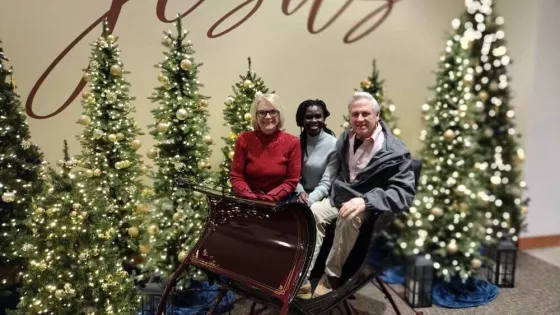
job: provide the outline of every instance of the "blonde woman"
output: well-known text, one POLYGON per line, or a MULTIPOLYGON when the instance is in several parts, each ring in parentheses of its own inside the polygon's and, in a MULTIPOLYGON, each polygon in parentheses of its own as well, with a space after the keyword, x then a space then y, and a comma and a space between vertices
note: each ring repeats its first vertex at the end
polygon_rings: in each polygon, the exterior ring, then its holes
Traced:
POLYGON ((274 94, 264 94, 257 97, 251 107, 251 113, 254 131, 242 132, 236 142, 230 174, 230 182, 234 193, 238 196, 251 199, 259 199, 273 202, 277 202, 292 196, 299 181, 301 170, 301 150, 298 138, 281 130, 285 122, 285 118, 282 105, 278 96, 274 94))

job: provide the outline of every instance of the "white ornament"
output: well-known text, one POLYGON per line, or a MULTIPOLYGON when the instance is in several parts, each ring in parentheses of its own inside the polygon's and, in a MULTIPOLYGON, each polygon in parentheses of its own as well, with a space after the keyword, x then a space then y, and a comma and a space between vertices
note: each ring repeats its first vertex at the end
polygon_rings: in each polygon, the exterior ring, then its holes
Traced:
POLYGON ((2 201, 7 203, 11 203, 11 202, 15 201, 15 193, 13 192, 5 192, 2 196, 2 201))

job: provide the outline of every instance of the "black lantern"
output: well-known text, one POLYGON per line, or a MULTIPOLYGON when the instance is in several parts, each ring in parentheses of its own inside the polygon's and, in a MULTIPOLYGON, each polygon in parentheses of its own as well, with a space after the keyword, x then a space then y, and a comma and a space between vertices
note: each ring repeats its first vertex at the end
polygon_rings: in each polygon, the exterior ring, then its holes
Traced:
POLYGON ((412 256, 407 258, 405 266, 405 298, 407 302, 412 308, 431 307, 432 305, 432 293, 434 274, 433 261, 423 256, 412 256))
MULTIPOLYGON (((142 315, 155 315, 164 290, 166 286, 164 284, 154 283, 149 283, 144 287, 138 289, 141 296, 141 310, 135 314, 142 315)), ((166 304, 166 310, 165 314, 174 314, 174 309, 173 305, 174 297, 174 292, 172 291, 167 299, 166 304)))
POLYGON ((500 287, 507 287, 512 288, 514 287, 515 279, 516 263, 517 249, 515 245, 511 240, 503 239, 489 248, 489 258, 493 261, 493 265, 489 266, 487 278, 490 282, 500 287))

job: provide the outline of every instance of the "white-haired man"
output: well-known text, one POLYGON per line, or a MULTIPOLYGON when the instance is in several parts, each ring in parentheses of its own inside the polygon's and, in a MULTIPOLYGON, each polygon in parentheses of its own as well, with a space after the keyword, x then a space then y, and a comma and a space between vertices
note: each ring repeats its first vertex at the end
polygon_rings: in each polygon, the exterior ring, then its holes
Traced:
MULTIPOLYGON (((319 253, 325 233, 325 226, 336 219, 336 229, 332 247, 328 256, 324 273, 313 295, 315 297, 328 293, 337 287, 342 272, 342 268, 358 237, 361 224, 367 216, 377 212, 405 212, 411 204, 415 194, 414 177, 411 154, 405 145, 391 133, 390 129, 384 122, 379 120, 380 106, 370 93, 356 91, 349 103, 351 127, 340 136, 336 145, 337 156, 340 162, 339 172, 332 184, 330 197, 311 205, 317 224, 317 242, 311 266, 312 269, 319 253)), ((298 297, 305 298, 302 289, 298 297)))

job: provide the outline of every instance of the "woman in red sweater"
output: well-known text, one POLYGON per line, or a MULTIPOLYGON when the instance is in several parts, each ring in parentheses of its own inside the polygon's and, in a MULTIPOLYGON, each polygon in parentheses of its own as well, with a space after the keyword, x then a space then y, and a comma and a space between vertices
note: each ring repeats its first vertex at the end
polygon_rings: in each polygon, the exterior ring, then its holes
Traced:
POLYGON ((234 193, 241 198, 258 199, 275 202, 280 201, 292 195, 299 181, 301 168, 301 150, 298 138, 281 130, 285 120, 283 110, 278 96, 274 94, 263 94, 255 99, 251 107, 251 114, 254 130, 241 133, 236 142, 230 174, 230 182, 234 193))

